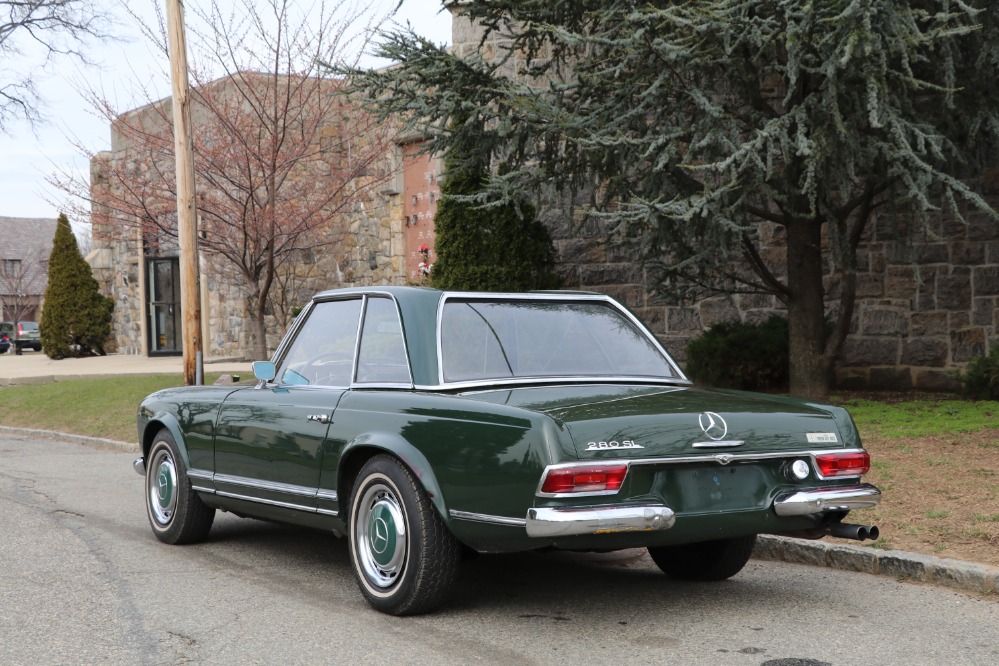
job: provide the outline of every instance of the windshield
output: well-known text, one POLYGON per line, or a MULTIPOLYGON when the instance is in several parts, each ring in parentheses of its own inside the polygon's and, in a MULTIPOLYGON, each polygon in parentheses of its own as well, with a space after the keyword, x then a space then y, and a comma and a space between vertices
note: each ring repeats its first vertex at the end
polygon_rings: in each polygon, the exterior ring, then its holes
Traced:
POLYGON ((646 377, 660 379, 674 379, 678 377, 669 362, 644 332, 619 310, 604 301, 569 302, 546 300, 530 300, 493 301, 473 299, 449 299, 444 306, 441 325, 441 343, 444 381, 451 382, 514 378, 563 377, 646 377))

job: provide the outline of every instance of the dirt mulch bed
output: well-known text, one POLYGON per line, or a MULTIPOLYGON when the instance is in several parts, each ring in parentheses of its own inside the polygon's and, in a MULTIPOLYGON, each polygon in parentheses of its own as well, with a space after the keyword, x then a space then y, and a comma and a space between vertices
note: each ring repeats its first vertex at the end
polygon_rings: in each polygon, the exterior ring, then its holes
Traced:
POLYGON ((853 512, 849 521, 879 525, 882 538, 872 547, 897 549, 985 564, 999 567, 999 428, 967 434, 887 439, 869 436, 863 441, 872 458, 872 470, 864 479, 879 486, 884 493, 879 508, 853 512))

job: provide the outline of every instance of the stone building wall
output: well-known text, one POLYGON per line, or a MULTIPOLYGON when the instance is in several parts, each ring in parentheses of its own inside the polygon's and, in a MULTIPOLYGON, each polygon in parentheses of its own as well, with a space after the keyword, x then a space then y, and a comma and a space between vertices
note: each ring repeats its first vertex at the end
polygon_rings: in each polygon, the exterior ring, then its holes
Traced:
MULTIPOLYGON (((273 307, 267 311, 267 349, 274 350, 297 311, 317 291, 341 287, 405 283, 405 229, 400 178, 393 177, 376 188, 357 182, 358 189, 367 192, 340 220, 313 233, 313 247, 278 271, 277 283, 272 287, 273 307)), ((146 282, 146 257, 153 251, 157 257, 177 256, 172 241, 154 250, 145 247, 138 227, 95 203, 92 213, 94 250, 87 256, 104 293, 115 301, 111 348, 120 353, 147 354, 148 300, 146 282)), ((246 358, 251 346, 251 327, 248 317, 248 287, 226 261, 202 251, 200 266, 204 351, 207 358, 246 358)), ((91 187, 95 192, 112 186, 108 175, 111 165, 144 168, 126 136, 112 127, 112 149, 95 157, 91 164, 91 187)), ((384 164, 373 165, 371 173, 359 176, 380 184, 383 174, 399 170, 401 147, 391 147, 384 156, 384 164)), ((151 105, 128 113, 149 115, 153 126, 160 111, 151 105)))
MULTIPOLYGON (((884 214, 871 225, 860 251, 857 297, 851 330, 835 373, 838 386, 854 388, 945 390, 958 386, 952 374, 999 341, 999 222, 981 213, 968 212, 968 224, 941 217, 927 234, 906 241, 896 230, 899 220, 884 214)), ((622 301, 649 325, 668 349, 682 364, 687 343, 715 324, 728 321, 758 323, 782 308, 775 297, 766 295, 741 295, 709 298, 691 304, 652 293, 647 276, 631 252, 608 243, 606 231, 594 219, 570 220, 550 208, 542 217, 552 233, 566 287, 604 292, 622 301)), ((453 47, 458 55, 492 58, 509 46, 500 40, 480 44, 482 33, 457 11, 453 21, 453 47)), ((771 228, 764 253, 775 260, 773 268, 778 276, 786 265, 780 228, 771 228)), ((827 267, 826 287, 831 298, 838 297, 839 285, 827 267)), ((516 56, 508 62, 511 76, 526 63, 516 56)), ((999 171, 985 181, 995 183, 991 196, 999 195, 999 171)))

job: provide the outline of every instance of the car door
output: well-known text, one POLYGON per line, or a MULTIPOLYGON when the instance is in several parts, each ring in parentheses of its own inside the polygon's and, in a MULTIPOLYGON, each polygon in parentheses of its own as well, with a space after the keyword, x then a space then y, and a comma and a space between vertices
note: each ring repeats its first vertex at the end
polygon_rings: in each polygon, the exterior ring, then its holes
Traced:
POLYGON ((215 440, 215 483, 218 494, 286 508, 316 512, 324 441, 337 404, 351 383, 362 302, 360 298, 315 303, 278 359, 275 380, 232 393, 219 410, 215 440))

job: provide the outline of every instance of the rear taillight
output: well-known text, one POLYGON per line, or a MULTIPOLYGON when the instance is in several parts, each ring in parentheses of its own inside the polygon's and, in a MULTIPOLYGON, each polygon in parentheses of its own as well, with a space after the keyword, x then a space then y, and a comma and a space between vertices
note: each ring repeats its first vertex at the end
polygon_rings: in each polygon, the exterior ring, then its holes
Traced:
POLYGON ((615 493, 620 489, 627 474, 628 464, 614 464, 600 465, 577 465, 548 469, 538 494, 547 495, 584 495, 611 494, 615 493))
POLYGON ((870 468, 870 455, 865 451, 846 452, 815 455, 815 460, 819 473, 823 478, 852 477, 860 476, 868 472, 870 468))

